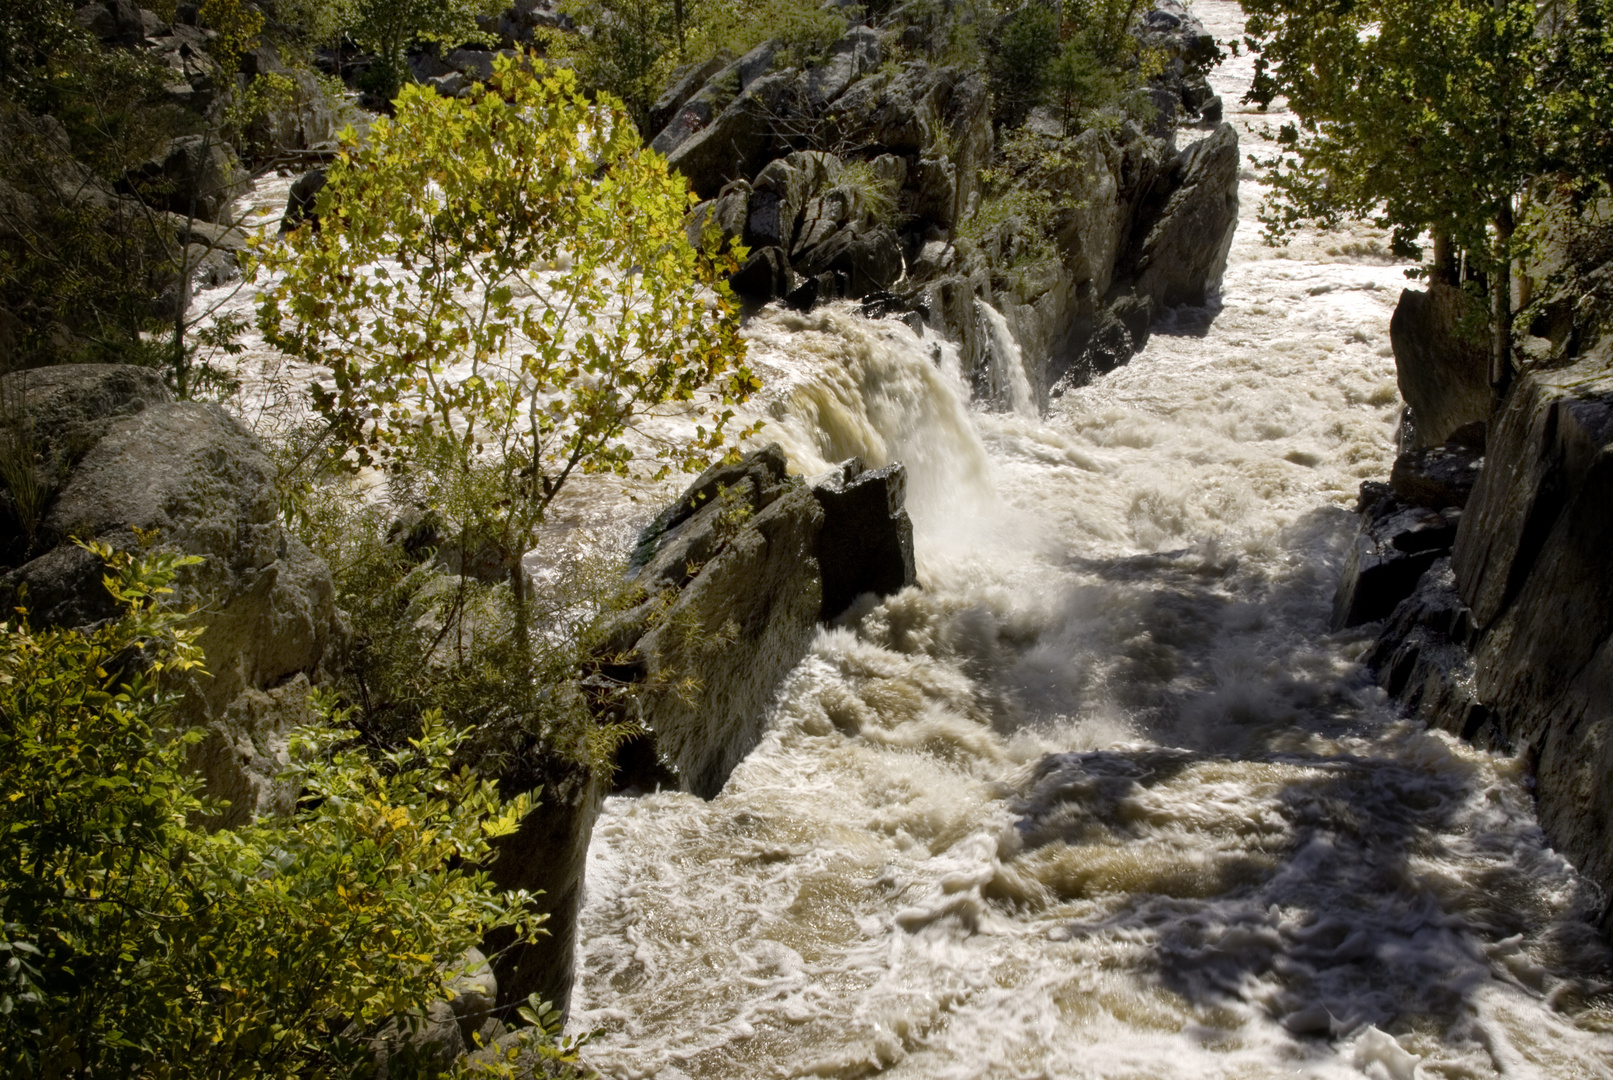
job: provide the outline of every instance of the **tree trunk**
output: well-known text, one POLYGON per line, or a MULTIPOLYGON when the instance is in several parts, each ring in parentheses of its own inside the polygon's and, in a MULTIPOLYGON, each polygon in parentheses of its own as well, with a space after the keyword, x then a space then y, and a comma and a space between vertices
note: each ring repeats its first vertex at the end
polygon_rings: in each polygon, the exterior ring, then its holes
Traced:
POLYGON ((1511 242, 1515 225, 1510 199, 1496 215, 1495 265, 1489 283, 1493 332, 1490 371, 1490 380, 1497 405, 1505 397, 1512 378, 1512 338, 1513 316, 1511 276, 1512 249, 1511 242))
POLYGON ((1459 284, 1458 257, 1450 231, 1446 227, 1436 226, 1433 232, 1433 264, 1430 274, 1431 281, 1454 286, 1459 284))

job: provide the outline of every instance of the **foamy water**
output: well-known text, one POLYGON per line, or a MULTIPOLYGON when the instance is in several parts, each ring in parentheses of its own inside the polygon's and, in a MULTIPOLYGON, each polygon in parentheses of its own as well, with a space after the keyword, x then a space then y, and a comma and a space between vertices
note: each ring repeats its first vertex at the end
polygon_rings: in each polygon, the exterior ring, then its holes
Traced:
MULTIPOLYGON (((1262 247, 1255 218, 1262 191, 1248 174, 1231 265, 1216 308, 1178 312, 1131 364, 1055 402, 1048 415, 971 409, 947 344, 838 310, 762 316, 750 330, 769 429, 805 472, 852 454, 907 463, 922 585, 826 628, 779 696, 765 740, 710 803, 677 792, 608 800, 592 846, 572 1029, 601 1031, 585 1055, 607 1077, 720 1078, 883 1075, 906 1078, 1613 1077, 1613 1014, 1606 995, 1608 953, 1586 921, 1602 900, 1548 845, 1534 819, 1523 768, 1397 715, 1359 667, 1364 633, 1328 634, 1327 615, 1359 481, 1388 474, 1399 406, 1386 326, 1405 276, 1374 229, 1302 236, 1287 252, 1262 247)), ((1239 111, 1253 65, 1245 54, 1212 75, 1249 153, 1271 117, 1239 111)), ((1195 10, 1220 40, 1239 35, 1237 5, 1200 0, 1195 10)))

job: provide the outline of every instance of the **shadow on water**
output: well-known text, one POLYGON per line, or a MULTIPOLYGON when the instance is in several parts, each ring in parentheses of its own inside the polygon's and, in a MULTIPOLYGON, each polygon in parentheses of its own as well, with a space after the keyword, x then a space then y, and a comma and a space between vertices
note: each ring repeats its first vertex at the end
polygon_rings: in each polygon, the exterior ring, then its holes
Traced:
POLYGON ((1300 1037, 1344 1036, 1370 1023, 1394 1034, 1415 1030, 1488 1043, 1473 1028, 1498 986, 1574 1009, 1605 989, 1611 955, 1590 924, 1599 902, 1551 851, 1528 811, 1528 796, 1493 768, 1393 715, 1372 695, 1363 675, 1327 662, 1325 585, 1337 577, 1324 536, 1339 531, 1335 512, 1318 510, 1289 534, 1325 565, 1285 577, 1263 576, 1185 551, 1087 562, 1068 604, 1087 613, 1032 650, 1016 680, 1029 698, 1074 692, 1078 708, 1107 699, 1128 713, 1137 732, 1157 744, 1049 755, 1037 763, 1015 807, 1023 866, 1098 862, 1127 847, 1153 867, 1119 887, 1088 865, 1041 877, 1059 902, 1111 894, 1105 914, 1067 926, 1068 937, 1106 936, 1150 941, 1149 964, 1158 983, 1196 1005, 1257 1008, 1300 1037), (1087 675, 1074 685, 1046 685, 1056 654, 1087 675), (1220 820, 1201 809, 1212 796, 1233 805, 1220 820))
POLYGON ((1207 338, 1214 320, 1222 313, 1223 304, 1219 296, 1212 295, 1203 306, 1188 306, 1168 308, 1150 328, 1150 334, 1166 337, 1207 338))

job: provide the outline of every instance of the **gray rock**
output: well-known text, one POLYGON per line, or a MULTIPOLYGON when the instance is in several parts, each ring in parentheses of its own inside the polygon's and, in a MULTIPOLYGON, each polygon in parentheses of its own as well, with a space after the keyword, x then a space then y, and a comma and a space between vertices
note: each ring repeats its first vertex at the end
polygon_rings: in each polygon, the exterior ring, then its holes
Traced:
POLYGON ((464 1045, 468 1049, 476 1045, 475 1035, 485 1030, 494 1013, 498 999, 498 983, 492 967, 481 950, 472 947, 463 956, 459 965, 452 969, 447 988, 450 995, 448 1003, 457 1021, 464 1045))
POLYGON ((898 241, 889 227, 883 224, 864 224, 841 227, 822 242, 803 251, 794 260, 795 269, 808 278, 830 273, 843 282, 842 297, 856 299, 888 289, 903 275, 905 267, 898 241))
POLYGON ((751 251, 744 264, 729 277, 729 283, 735 294, 747 303, 762 304, 789 295, 795 288, 796 282, 788 256, 778 246, 766 246, 751 251))
POLYGON ((807 98, 814 108, 820 109, 840 97, 855 80, 880 65, 882 58, 878 32, 868 26, 857 26, 833 46, 828 57, 808 74, 806 82, 807 98))
POLYGON ((1390 322, 1390 336, 1396 362, 1398 386, 1403 400, 1410 406, 1415 417, 1418 442, 1422 446, 1438 446, 1460 427, 1489 419, 1493 396, 1489 382, 1489 351, 1480 332, 1476 338, 1462 332, 1463 323, 1485 325, 1482 312, 1476 310, 1476 303, 1459 289, 1436 281, 1425 291, 1403 290, 1390 322))
POLYGON ((746 243, 754 246, 771 244, 788 250, 792 248, 808 201, 838 180, 843 165, 835 155, 814 151, 792 153, 769 163, 756 177, 747 210, 746 243))
POLYGON ((1238 137, 1231 125, 1225 124, 1181 154, 1172 170, 1167 188, 1170 194, 1142 238, 1137 255, 1129 269, 1135 294, 1151 298, 1157 310, 1167 306, 1204 304, 1210 292, 1220 284, 1238 219, 1238 137))
POLYGON ((748 181, 738 180, 724 186, 716 197, 699 204, 691 213, 686 229, 691 245, 698 247, 703 243, 708 225, 716 228, 723 247, 744 236, 748 223, 752 190, 748 181))
POLYGON ((345 629, 334 605, 333 586, 326 566, 279 526, 272 468, 247 431, 216 406, 158 400, 151 382, 104 367, 64 369, 40 396, 40 416, 50 416, 49 446, 71 468, 43 519, 42 542, 56 545, 0 577, 0 593, 13 599, 25 583, 31 615, 39 624, 84 625, 108 616, 113 607, 101 583, 101 568, 93 556, 68 542, 70 538, 97 539, 127 551, 137 544, 134 528, 154 532, 158 543, 205 559, 176 580, 176 601, 205 611, 201 645, 210 675, 189 682, 180 718, 207 733, 192 755, 210 791, 232 800, 219 825, 241 824, 256 812, 286 808, 287 793, 277 787, 287 729, 312 719, 305 690, 345 641, 345 629), (87 412, 105 402, 119 411, 105 418, 87 412))
MULTIPOLYGON (((781 73, 756 79, 711 122, 688 137, 667 154, 669 166, 685 176, 694 190, 703 197, 712 197, 729 181, 751 176, 772 159, 777 142, 775 126, 801 113, 796 79, 792 73, 781 73)), ((680 119, 690 113, 690 106, 679 114, 680 119)))
POLYGON ((1390 615, 1397 605, 1416 590, 1418 581, 1437 559, 1449 553, 1461 513, 1453 509, 1438 510, 1398 504, 1390 493, 1370 491, 1364 485, 1362 502, 1371 502, 1364 509, 1360 530, 1346 557, 1340 583, 1334 599, 1332 625, 1335 630, 1380 620, 1390 615))
POLYGON ((1397 498, 1403 503, 1437 510, 1449 507, 1460 509, 1465 506, 1484 462, 1483 425, 1470 425, 1442 446, 1413 450, 1398 456, 1392 470, 1390 484, 1397 498))
MULTIPOLYGON (((752 88, 770 68, 777 52, 777 44, 767 41, 744 56, 726 65, 714 75, 676 111, 652 140, 650 147, 670 158, 722 114, 746 91, 752 88)), ((709 147, 703 154, 711 155, 709 147)))
POLYGON ((289 232, 307 221, 316 231, 319 226, 315 207, 318 194, 325 186, 327 179, 326 169, 314 169, 301 177, 291 186, 279 229, 281 233, 289 232))
POLYGON ((718 54, 703 63, 686 65, 675 72, 669 86, 651 107, 648 116, 651 131, 659 133, 709 80, 728 65, 730 58, 718 54))
POLYGON ((466 1049, 455 1014, 447 1001, 433 1001, 414 1013, 391 1021, 370 1040, 373 1070, 368 1076, 374 1080, 405 1080, 413 1077, 439 1075, 465 1054, 466 1049))
POLYGON ((233 201, 246 190, 247 177, 231 149, 217 135, 190 135, 173 140, 163 155, 146 164, 140 172, 140 181, 151 202, 179 214, 213 222, 223 220, 233 201))
POLYGON ((282 75, 290 80, 291 92, 288 99, 278 101, 262 116, 254 119, 247 133, 249 141, 269 154, 290 154, 333 147, 347 122, 339 103, 328 95, 312 72, 300 68, 286 71, 282 75))
POLYGON ((890 595, 916 583, 912 523, 905 509, 906 474, 901 463, 868 471, 859 459, 851 459, 813 484, 813 492, 824 512, 824 524, 818 538, 816 554, 823 582, 822 620, 831 621, 842 613, 862 594, 890 595))

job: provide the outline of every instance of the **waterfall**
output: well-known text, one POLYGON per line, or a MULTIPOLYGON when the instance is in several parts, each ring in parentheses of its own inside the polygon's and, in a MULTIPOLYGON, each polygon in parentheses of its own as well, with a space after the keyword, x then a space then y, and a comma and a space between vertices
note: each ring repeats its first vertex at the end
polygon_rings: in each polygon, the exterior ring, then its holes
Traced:
POLYGON ((1022 351, 1002 314, 986 302, 976 299, 977 316, 984 322, 989 340, 989 377, 991 397, 1002 401, 1012 412, 1033 417, 1038 411, 1036 396, 1026 371, 1022 351))

